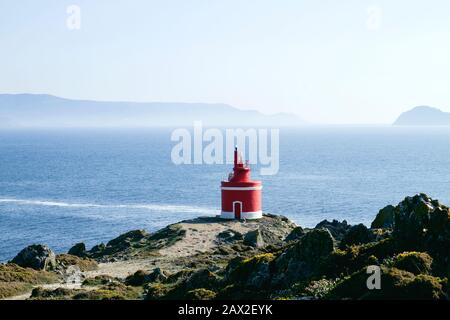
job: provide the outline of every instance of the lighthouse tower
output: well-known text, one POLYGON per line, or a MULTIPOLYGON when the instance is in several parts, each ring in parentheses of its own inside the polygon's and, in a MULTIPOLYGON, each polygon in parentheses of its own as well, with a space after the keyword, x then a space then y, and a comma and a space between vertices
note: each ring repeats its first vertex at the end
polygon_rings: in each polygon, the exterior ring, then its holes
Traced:
POLYGON ((238 151, 236 146, 234 153, 234 166, 233 171, 229 176, 228 181, 222 181, 221 185, 222 201, 222 205, 221 218, 226 219, 257 219, 262 218, 261 197, 262 183, 258 181, 251 180, 250 173, 250 169, 247 163, 243 164, 242 156, 238 151))

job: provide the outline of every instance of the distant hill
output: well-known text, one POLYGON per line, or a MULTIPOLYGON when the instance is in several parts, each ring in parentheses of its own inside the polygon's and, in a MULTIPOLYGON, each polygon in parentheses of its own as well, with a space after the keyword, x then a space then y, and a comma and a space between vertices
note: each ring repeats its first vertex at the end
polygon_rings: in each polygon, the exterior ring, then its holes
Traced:
POLYGON ((106 102, 83 100, 72 100, 44 94, 0 94, 0 127, 144 127, 167 126, 192 126, 193 122, 198 120, 202 121, 204 126, 297 126, 304 122, 294 115, 286 114, 265 115, 257 111, 249 110, 241 110, 225 104, 153 102, 148 103, 126 102, 106 102))
POLYGON ((402 113, 399 117, 394 123, 394 125, 403 126, 432 126, 434 125, 439 126, 446 125, 450 125, 450 113, 444 112, 436 108, 425 106, 419 106, 409 111, 402 113))

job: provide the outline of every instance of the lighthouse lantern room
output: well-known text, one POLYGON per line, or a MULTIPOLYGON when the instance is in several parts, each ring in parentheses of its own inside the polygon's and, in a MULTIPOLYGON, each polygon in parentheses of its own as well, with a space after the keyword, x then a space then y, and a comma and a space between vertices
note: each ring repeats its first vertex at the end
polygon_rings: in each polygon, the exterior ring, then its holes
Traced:
POLYGON ((250 173, 250 168, 247 163, 243 162, 241 153, 239 153, 236 146, 234 153, 234 165, 233 172, 229 174, 228 181, 222 181, 221 185, 222 201, 222 205, 221 218, 226 219, 257 219, 262 218, 261 198, 262 186, 261 181, 257 181, 251 180, 250 173))

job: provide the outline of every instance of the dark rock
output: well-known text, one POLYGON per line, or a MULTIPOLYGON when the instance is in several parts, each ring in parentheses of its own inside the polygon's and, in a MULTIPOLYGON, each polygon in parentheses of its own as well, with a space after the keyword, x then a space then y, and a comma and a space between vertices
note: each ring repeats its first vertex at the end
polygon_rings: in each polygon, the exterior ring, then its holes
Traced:
POLYGON ((380 210, 373 222, 371 223, 371 227, 372 229, 379 228, 393 228, 394 224, 394 217, 395 207, 391 205, 390 205, 380 210))
POLYGON ((368 243, 374 240, 375 236, 366 226, 362 224, 357 224, 359 225, 352 226, 344 236, 340 244, 341 248, 345 248, 347 246, 363 244, 368 243))
POLYGON ((326 229, 330 232, 334 239, 340 241, 348 231, 349 230, 351 226, 349 225, 348 224, 346 220, 344 220, 341 222, 334 220, 331 223, 327 220, 323 220, 323 221, 316 225, 315 229, 326 229))
POLYGON ((202 269, 194 273, 186 280, 186 284, 187 288, 192 289, 198 288, 215 289, 220 281, 220 278, 214 273, 206 269, 202 269))
POLYGON ((305 232, 302 227, 298 226, 292 230, 286 238, 285 241, 293 241, 298 240, 304 236, 305 234, 305 232))
POLYGON ((129 247, 131 242, 137 242, 146 237, 149 234, 144 230, 133 230, 123 234, 107 243, 107 247, 118 247, 118 249, 126 248, 129 247))
POLYGON ((21 251, 19 253, 11 262, 25 268, 29 267, 36 270, 53 270, 56 266, 56 258, 54 253, 48 246, 44 245, 36 244, 38 245, 32 245, 25 248, 21 251))
POLYGON ((230 283, 237 284, 242 287, 249 289, 261 290, 268 286, 270 282, 271 273, 270 270, 270 263, 274 260, 275 256, 270 253, 263 253, 246 259, 240 258, 233 259, 227 267, 226 274, 226 280, 230 283))
POLYGON ((249 231, 249 232, 245 234, 243 243, 245 245, 257 248, 260 248, 265 246, 265 241, 264 243, 263 237, 260 230, 258 228, 257 230, 249 231))
POLYGON ((420 194, 413 197, 408 197, 396 207, 395 212, 394 237, 398 240, 400 244, 406 248, 417 248, 422 243, 430 221, 430 215, 436 208, 431 199, 424 194, 420 194))
POLYGON ((133 274, 129 276, 125 279, 125 283, 126 285, 135 286, 141 286, 147 282, 148 281, 146 281, 149 274, 148 272, 142 270, 138 270, 133 274))
POLYGON ((159 268, 155 268, 148 276, 147 275, 146 282, 163 282, 167 280, 169 275, 167 272, 159 268))
POLYGON ((69 249, 68 254, 79 257, 85 257, 86 255, 86 247, 84 243, 78 243, 73 246, 73 247, 69 249))
POLYGON ((314 229, 306 234, 301 240, 285 251, 274 261, 274 275, 272 282, 274 286, 287 286, 310 277, 316 273, 321 262, 333 252, 334 248, 334 240, 329 230, 325 229, 314 229))
POLYGON ((424 194, 420 194, 413 197, 408 197, 395 208, 395 219, 393 235, 399 247, 406 251, 429 251, 434 258, 438 258, 440 264, 448 265, 450 258, 450 213, 448 208, 424 194))
POLYGON ((125 284, 132 286, 141 286, 148 283, 158 283, 163 282, 167 280, 169 275, 164 271, 159 268, 155 268, 151 273, 141 270, 136 271, 133 275, 128 276, 125 280, 125 284))
POLYGON ((243 240, 243 235, 240 233, 236 231, 229 229, 218 234, 217 237, 220 243, 221 242, 232 242, 236 241, 243 240))
POLYGON ((96 245, 88 252, 91 253, 94 255, 100 254, 105 251, 106 247, 107 246, 103 243, 98 244, 100 245, 96 245))

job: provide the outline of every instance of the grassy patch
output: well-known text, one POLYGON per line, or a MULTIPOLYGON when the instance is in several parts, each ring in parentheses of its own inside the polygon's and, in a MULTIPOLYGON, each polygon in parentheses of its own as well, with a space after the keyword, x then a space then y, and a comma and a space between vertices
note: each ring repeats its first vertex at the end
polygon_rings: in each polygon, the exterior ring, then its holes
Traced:
POLYGON ((33 287, 34 285, 58 282, 59 279, 57 275, 53 273, 44 271, 39 271, 29 268, 23 268, 13 264, 0 264, 0 298, 4 298, 25 293, 33 287))
POLYGON ((65 254, 61 254, 56 256, 57 263, 58 263, 66 267, 71 266, 78 266, 81 271, 91 271, 96 270, 98 269, 98 265, 96 261, 92 259, 88 258, 81 258, 73 255, 65 254))

